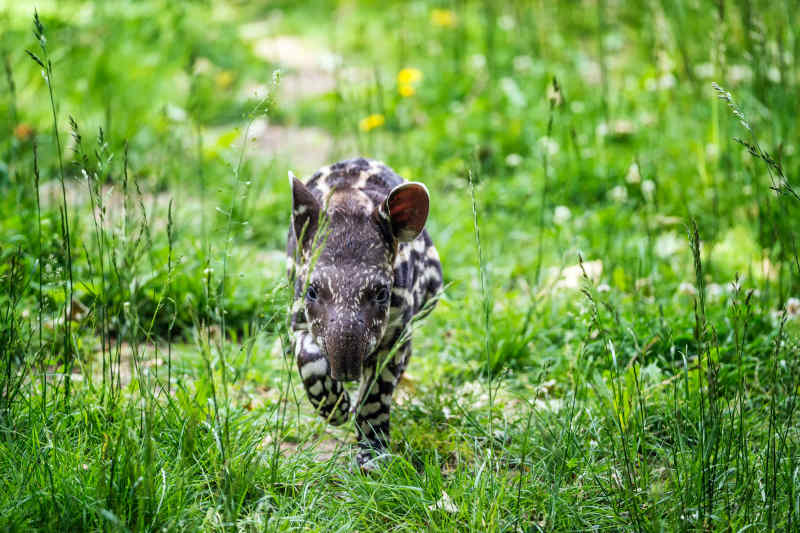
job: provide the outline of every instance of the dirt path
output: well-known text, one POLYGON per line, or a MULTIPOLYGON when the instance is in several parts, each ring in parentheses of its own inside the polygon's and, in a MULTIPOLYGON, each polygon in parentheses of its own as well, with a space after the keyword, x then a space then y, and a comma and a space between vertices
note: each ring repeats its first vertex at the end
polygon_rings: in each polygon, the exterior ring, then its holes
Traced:
MULTIPOLYGON (((304 100, 326 94, 336 90, 336 80, 335 73, 341 62, 341 58, 329 50, 301 37, 285 35, 269 35, 269 24, 254 25, 243 33, 243 39, 250 42, 255 55, 265 61, 269 66, 281 68, 281 80, 277 96, 278 106, 291 107, 304 100)), ((299 176, 307 176, 332 160, 336 148, 346 156, 356 155, 356 141, 345 138, 337 148, 331 133, 321 128, 271 124, 264 121, 254 124, 251 137, 255 139, 256 149, 262 156, 287 160, 299 176)), ((246 97, 266 95, 267 86, 252 84, 245 87, 246 97)), ((361 79, 353 69, 347 69, 348 79, 361 79)))

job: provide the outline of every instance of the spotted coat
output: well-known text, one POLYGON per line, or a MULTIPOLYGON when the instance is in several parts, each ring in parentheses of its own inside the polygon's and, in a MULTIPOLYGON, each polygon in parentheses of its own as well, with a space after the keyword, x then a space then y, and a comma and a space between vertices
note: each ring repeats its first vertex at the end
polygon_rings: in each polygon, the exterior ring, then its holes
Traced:
POLYGON ((428 194, 423 184, 406 182, 387 166, 377 161, 360 158, 340 162, 320 169, 304 184, 292 178, 293 210, 287 249, 290 279, 295 288, 292 309, 293 351, 308 398, 318 413, 333 424, 342 424, 353 414, 360 448, 358 462, 367 469, 373 458, 388 446, 390 409, 393 392, 407 365, 411 352, 410 323, 413 317, 431 311, 442 285, 442 272, 437 252, 428 234, 423 228, 428 213, 428 194), (361 377, 357 399, 353 402, 341 383, 361 377))

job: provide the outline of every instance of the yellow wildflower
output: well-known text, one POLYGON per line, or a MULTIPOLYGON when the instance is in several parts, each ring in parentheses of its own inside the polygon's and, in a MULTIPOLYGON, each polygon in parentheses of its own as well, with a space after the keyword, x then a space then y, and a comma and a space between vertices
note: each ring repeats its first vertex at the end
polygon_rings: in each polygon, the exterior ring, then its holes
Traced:
POLYGON ((422 78, 422 72, 418 69, 412 67, 408 67, 399 71, 397 75, 397 80, 398 84, 407 84, 405 85, 413 84, 419 82, 422 78))
POLYGON ((224 70, 218 73, 215 78, 216 85, 221 89, 226 89, 230 87, 234 80, 233 74, 230 71, 224 70))
POLYGON ((431 13, 431 21, 435 26, 444 27, 454 27, 456 23, 456 18, 455 14, 452 10, 444 9, 433 9, 431 13))
POLYGON ((359 127, 361 131, 368 132, 378 127, 382 126, 385 122, 385 117, 381 114, 372 114, 364 118, 359 121, 359 127))
POLYGON ((414 95, 416 91, 414 87, 408 84, 400 84, 398 87, 399 94, 403 97, 409 97, 414 95))

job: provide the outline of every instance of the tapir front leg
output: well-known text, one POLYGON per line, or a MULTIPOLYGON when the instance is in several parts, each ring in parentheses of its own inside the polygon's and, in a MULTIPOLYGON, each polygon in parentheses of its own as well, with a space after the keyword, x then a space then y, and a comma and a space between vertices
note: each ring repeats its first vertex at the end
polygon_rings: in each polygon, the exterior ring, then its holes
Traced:
POLYGON ((334 425, 340 425, 349 419, 351 405, 349 396, 340 382, 332 379, 329 375, 329 364, 325 356, 308 331, 296 331, 294 337, 294 343, 293 347, 302 381, 308 397, 318 414, 334 425))
POLYGON ((389 433, 390 413, 393 393, 406 366, 411 350, 409 341, 395 352, 394 357, 386 362, 387 353, 382 353, 372 362, 364 368, 359 393, 358 402, 355 407, 356 415, 356 427, 359 449, 357 459, 360 466, 365 467, 368 462, 376 456, 386 451, 389 444, 389 433))

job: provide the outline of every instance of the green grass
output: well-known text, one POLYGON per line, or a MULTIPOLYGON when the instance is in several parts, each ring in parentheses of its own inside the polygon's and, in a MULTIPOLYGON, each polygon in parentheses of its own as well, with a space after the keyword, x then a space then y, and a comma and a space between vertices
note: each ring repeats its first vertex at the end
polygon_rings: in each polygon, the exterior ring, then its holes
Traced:
POLYGON ((41 2, 39 28, 26 2, 0 2, 0 215, 0 530, 333 530, 338 531, 797 530, 800 514, 800 438, 797 405, 800 388, 800 263, 798 249, 800 146, 800 37, 796 1, 644 2, 275 2, 41 2), (447 289, 435 311, 416 327, 414 354, 392 411, 392 460, 369 476, 354 467, 353 427, 330 428, 310 410, 293 362, 286 358, 288 293, 283 255, 290 205, 287 169, 307 177, 317 164, 356 154, 382 159, 407 178, 426 182, 433 198, 428 226, 442 259, 447 289), (370 114, 383 116, 372 129, 359 127, 370 114))

